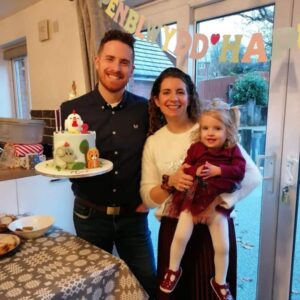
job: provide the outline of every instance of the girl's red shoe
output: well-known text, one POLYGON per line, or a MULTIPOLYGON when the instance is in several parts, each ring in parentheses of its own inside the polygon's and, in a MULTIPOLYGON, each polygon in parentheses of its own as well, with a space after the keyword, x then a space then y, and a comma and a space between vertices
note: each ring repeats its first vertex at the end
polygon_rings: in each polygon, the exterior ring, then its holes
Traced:
POLYGON ((178 271, 173 271, 169 269, 167 271, 160 285, 160 290, 161 290, 166 293, 171 293, 175 288, 180 278, 182 273, 182 269, 180 267, 178 271))
POLYGON ((227 283, 223 285, 219 285, 215 280, 214 278, 211 278, 210 283, 213 289, 219 300, 234 300, 229 289, 229 285, 227 283), (223 289, 223 294, 222 292, 223 289))

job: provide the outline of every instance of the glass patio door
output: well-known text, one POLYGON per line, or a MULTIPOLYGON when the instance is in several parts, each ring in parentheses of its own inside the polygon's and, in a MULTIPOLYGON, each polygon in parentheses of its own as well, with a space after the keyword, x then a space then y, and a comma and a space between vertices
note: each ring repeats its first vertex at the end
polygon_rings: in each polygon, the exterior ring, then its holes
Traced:
MULTIPOLYGON (((299 204, 300 200, 299 191, 300 187, 299 168, 300 138, 300 124, 299 120, 300 114, 300 41, 299 37, 300 27, 300 1, 299 0, 288 1, 282 9, 287 10, 285 14, 290 16, 289 25, 293 30, 291 50, 286 52, 280 63, 280 72, 286 71, 286 100, 284 112, 284 120, 282 144, 282 150, 280 174, 278 210, 278 219, 276 236, 275 265, 273 289, 272 299, 300 299, 300 221, 299 204), (281 70, 284 64, 286 69, 281 70)), ((274 85, 276 81, 276 76, 274 76, 274 85)))
MULTIPOLYGON (((234 104, 242 98, 241 94, 235 96, 239 87, 250 85, 246 78, 253 84, 261 86, 261 82, 267 81, 268 90, 266 102, 252 103, 246 100, 243 104, 242 113, 245 118, 241 120, 241 142, 247 151, 258 164, 264 177, 263 184, 254 191, 236 206, 236 227, 238 250, 238 300, 273 299, 288 299, 292 289, 290 285, 294 242, 294 235, 297 179, 300 137, 299 128, 293 130, 292 124, 299 124, 300 89, 299 60, 299 48, 292 50, 283 50, 277 55, 276 59, 272 59, 270 65, 255 65, 255 59, 247 66, 237 63, 233 65, 219 64, 213 61, 214 57, 219 55, 217 47, 213 46, 208 59, 196 62, 195 75, 200 94, 204 99, 219 96, 234 104), (298 71, 296 67, 298 62, 298 71)), ((268 30, 272 33, 284 28, 292 28, 297 29, 300 7, 299 1, 291 0, 263 1, 254 1, 248 0, 242 1, 226 0, 200 8, 195 11, 195 18, 197 25, 197 32, 211 37, 211 45, 215 36, 227 26, 229 35, 235 30, 242 30, 242 35, 251 36, 255 30, 255 23, 258 19, 260 9, 274 10, 273 23, 268 30), (242 29, 243 23, 235 18, 242 16, 250 22, 242 29)), ((268 38, 269 49, 266 48, 266 54, 272 50, 272 39, 268 38)), ((257 26, 256 30, 262 32, 266 27, 257 26)), ((297 272, 297 263, 294 263, 294 273, 297 272)), ((296 284, 300 280, 299 276, 294 280, 296 284)), ((243 53, 239 53, 240 60, 243 53)))

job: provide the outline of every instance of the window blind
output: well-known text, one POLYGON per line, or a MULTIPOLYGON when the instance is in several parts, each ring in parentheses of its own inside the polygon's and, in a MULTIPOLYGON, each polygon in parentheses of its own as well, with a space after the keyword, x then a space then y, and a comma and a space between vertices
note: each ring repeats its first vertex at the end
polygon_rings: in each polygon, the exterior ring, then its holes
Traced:
POLYGON ((10 48, 3 49, 3 59, 5 60, 9 60, 20 57, 28 55, 27 54, 27 49, 26 44, 22 43, 23 44, 19 44, 12 46, 8 47, 10 48))

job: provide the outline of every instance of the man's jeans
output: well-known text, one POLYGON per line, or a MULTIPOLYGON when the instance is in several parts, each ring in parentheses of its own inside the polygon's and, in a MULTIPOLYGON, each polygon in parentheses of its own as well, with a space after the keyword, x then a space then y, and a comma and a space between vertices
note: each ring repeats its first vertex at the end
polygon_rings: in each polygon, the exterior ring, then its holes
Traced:
POLYGON ((75 204, 74 209, 74 223, 77 235, 104 250, 111 253, 113 249, 114 244, 119 255, 125 262, 150 296, 150 298, 154 298, 156 287, 156 270, 152 243, 151 238, 151 234, 148 227, 148 221, 147 217, 148 213, 135 213, 132 215, 107 215, 104 213, 98 212, 90 208, 85 208, 85 214, 80 217, 75 212, 81 213, 82 206, 75 204))

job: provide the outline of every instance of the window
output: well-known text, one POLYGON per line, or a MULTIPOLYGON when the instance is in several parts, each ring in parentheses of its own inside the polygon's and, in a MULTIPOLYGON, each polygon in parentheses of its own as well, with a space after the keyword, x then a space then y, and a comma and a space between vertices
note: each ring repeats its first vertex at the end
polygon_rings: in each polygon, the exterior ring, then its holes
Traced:
POLYGON ((11 60, 12 66, 12 70, 14 90, 14 103, 15 115, 17 118, 26 119, 30 118, 30 114, 29 95, 28 90, 27 67, 27 61, 26 57, 18 57, 20 58, 15 58, 11 60))
MULTIPOLYGON (((171 52, 165 52, 162 50, 162 46, 164 43, 164 32, 163 27, 158 34, 155 42, 149 41, 147 35, 147 31, 143 31, 144 39, 140 39, 136 38, 135 49, 135 68, 133 77, 129 83, 128 90, 134 93, 149 99, 152 86, 154 81, 163 70, 169 67, 176 66, 176 56, 171 52)), ((171 39, 170 44, 171 48, 170 51, 172 51, 172 46, 174 49, 174 43, 175 37, 171 39)), ((165 25, 171 28, 176 28, 176 24, 172 24, 170 25, 165 25)))
POLYGON ((5 100, 10 103, 11 109, 11 116, 17 118, 26 119, 30 118, 30 106, 28 73, 27 56, 27 50, 25 40, 22 41, 3 49, 3 59, 7 61, 11 66, 11 74, 8 75, 13 86, 8 88, 12 91, 7 94, 12 96, 5 100))

